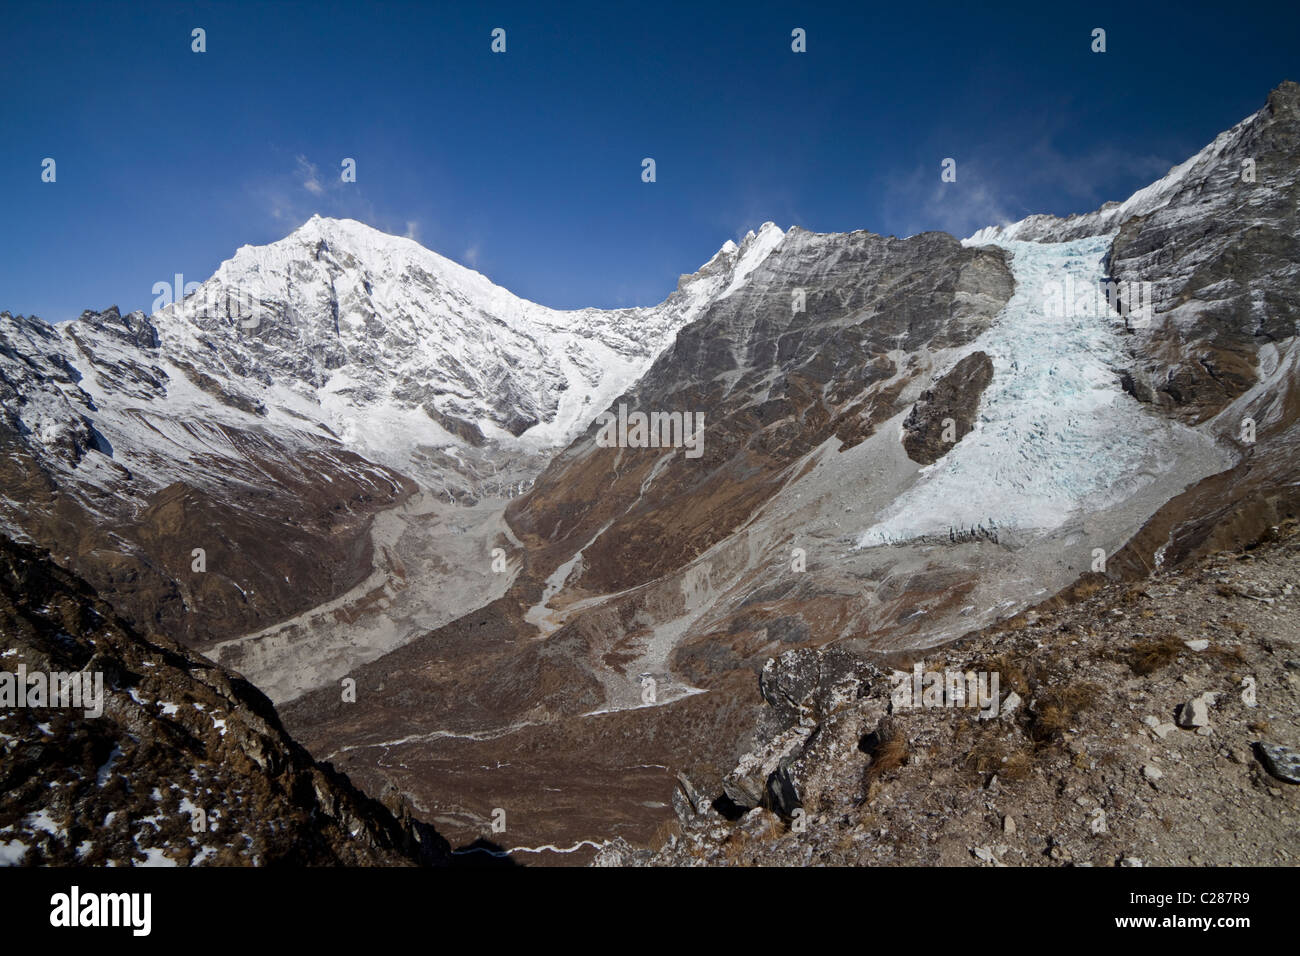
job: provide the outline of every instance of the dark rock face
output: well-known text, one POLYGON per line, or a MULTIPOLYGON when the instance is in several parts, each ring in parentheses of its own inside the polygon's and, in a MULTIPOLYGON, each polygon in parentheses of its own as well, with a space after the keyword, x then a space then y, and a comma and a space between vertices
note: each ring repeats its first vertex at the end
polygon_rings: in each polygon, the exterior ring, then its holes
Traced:
POLYGON ((78 385, 79 375, 60 351, 57 332, 41 321, 0 311, 0 439, 9 445, 23 446, 35 440, 40 442, 61 462, 74 466, 95 446, 90 423, 83 411, 93 404, 78 385), (28 407, 39 410, 37 414, 26 414, 28 407))
POLYGON ((415 821, 403 799, 389 794, 389 807, 362 794, 329 765, 318 764, 286 734, 271 703, 247 682, 162 636, 144 637, 118 618, 90 587, 32 549, 0 537, 0 629, 6 637, 2 668, 9 671, 103 674, 102 716, 89 716, 78 707, 5 707, 0 714, 0 838, 16 861, 34 865, 134 865, 148 860, 161 865, 406 865, 447 863, 448 846, 431 827, 415 821))
POLYGON ((1255 748, 1257 755, 1270 774, 1287 783, 1300 784, 1300 751, 1275 743, 1257 742, 1255 748))
POLYGON ((923 394, 903 424, 903 446, 912 460, 925 465, 932 464, 944 455, 972 429, 977 417, 979 398, 993 379, 993 362, 985 352, 977 351, 965 357, 923 394), (951 418, 951 428, 947 422, 951 418))
POLYGON ((778 658, 769 659, 760 674, 760 691, 765 702, 771 707, 776 729, 785 730, 802 720, 817 719, 853 697, 859 687, 877 677, 879 673, 873 664, 846 650, 831 647, 820 651, 802 648, 784 653, 778 658))
POLYGON ((198 369, 186 362, 178 361, 177 366, 194 385, 223 404, 247 413, 262 416, 266 416, 266 409, 262 403, 243 394, 238 391, 225 388, 216 378, 198 369))
POLYGON ((1184 420, 1199 423, 1213 416, 1256 383, 1259 347, 1295 336, 1300 318, 1300 301, 1295 294, 1300 247, 1295 214, 1300 204, 1300 175, 1295 158, 1300 150, 1300 85, 1287 81, 1271 93, 1264 109, 1226 135, 1220 149, 1187 179, 1169 203, 1147 215, 1133 217, 1123 224, 1111 250, 1110 271, 1121 282, 1150 282, 1156 291, 1156 321, 1135 335, 1133 368, 1127 372, 1135 384, 1134 395, 1146 395, 1184 420))
POLYGON ((424 410, 432 419, 449 432, 474 447, 483 447, 487 441, 481 430, 476 424, 440 411, 432 403, 428 403, 423 406, 424 410))
POLYGON ((157 330, 150 320, 140 310, 122 316, 117 306, 111 306, 102 312, 84 310, 78 321, 94 328, 99 331, 142 349, 158 349, 160 342, 157 330))
POLYGON ((779 764, 777 769, 772 772, 766 783, 764 806, 784 819, 791 819, 797 810, 802 809, 802 802, 791 773, 789 759, 783 759, 779 764))

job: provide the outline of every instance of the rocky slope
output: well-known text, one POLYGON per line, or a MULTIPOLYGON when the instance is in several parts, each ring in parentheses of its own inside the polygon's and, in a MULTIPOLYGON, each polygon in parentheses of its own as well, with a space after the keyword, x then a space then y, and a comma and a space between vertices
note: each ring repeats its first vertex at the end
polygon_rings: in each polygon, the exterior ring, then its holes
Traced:
POLYGON ((0 719, 0 860, 5 865, 430 865, 450 862, 447 843, 431 828, 414 820, 400 795, 385 793, 386 806, 356 790, 344 775, 316 762, 285 733, 270 702, 250 684, 163 636, 138 634, 86 585, 31 548, 0 538, 0 628, 6 636, 0 666, 7 673, 100 673, 103 681, 102 715, 87 714, 85 707, 5 706, 0 719))
POLYGON ((122 316, 112 308, 54 328, 39 320, 0 313, 0 390, 4 396, 0 466, 0 525, 14 537, 49 548, 57 562, 84 577, 138 625, 160 627, 184 642, 199 646, 215 637, 239 633, 318 604, 365 578, 371 565, 369 521, 376 512, 406 500, 417 486, 394 470, 366 461, 323 432, 269 428, 261 409, 162 344, 151 321, 138 313, 122 316))
POLYGON ((677 820, 659 834, 660 847, 639 849, 622 840, 603 849, 596 862, 607 865, 1295 865, 1300 862, 1300 701, 1300 526, 1292 517, 1253 549, 1223 552, 1132 585, 1089 579, 1067 595, 934 653, 884 656, 856 647, 791 651, 769 661, 758 680, 767 705, 759 744, 724 775, 680 774, 673 800, 677 820), (896 674, 920 665, 924 673, 999 673, 996 716, 981 718, 973 707, 912 707, 895 696, 896 674))

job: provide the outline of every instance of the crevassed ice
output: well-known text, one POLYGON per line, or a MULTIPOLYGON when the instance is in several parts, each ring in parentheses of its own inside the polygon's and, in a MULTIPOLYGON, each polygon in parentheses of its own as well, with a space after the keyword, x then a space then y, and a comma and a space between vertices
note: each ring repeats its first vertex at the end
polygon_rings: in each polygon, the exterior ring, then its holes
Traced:
POLYGON ((1150 481, 1145 465, 1158 455, 1169 434, 1169 427, 1149 416, 1119 387, 1115 369, 1124 363, 1118 331, 1123 323, 1117 315, 1071 314, 1075 309, 1047 309, 1046 299, 1053 286, 1060 290, 1070 276, 1075 290, 1097 289, 1104 276, 1104 261, 1113 237, 1109 235, 1058 243, 1001 240, 994 243, 1010 251, 1016 290, 993 325, 961 354, 982 350, 991 356, 995 375, 983 396, 975 428, 944 457, 922 471, 918 481, 880 513, 880 521, 858 536, 857 548, 980 526, 1028 530, 1058 528, 1078 508, 1099 509, 1150 481))

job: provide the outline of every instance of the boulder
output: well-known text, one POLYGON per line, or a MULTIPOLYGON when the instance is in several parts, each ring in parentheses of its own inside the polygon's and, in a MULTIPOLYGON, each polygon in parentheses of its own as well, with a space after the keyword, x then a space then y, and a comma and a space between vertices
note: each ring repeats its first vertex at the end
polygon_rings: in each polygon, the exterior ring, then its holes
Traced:
POLYGON ((1292 784, 1300 784, 1300 750, 1273 743, 1261 742, 1255 743, 1255 750, 1263 766, 1276 778, 1292 784))
POLYGON ((1186 702, 1179 709, 1177 716, 1177 725, 1186 729, 1202 728, 1209 726, 1208 703, 1205 694, 1186 702))

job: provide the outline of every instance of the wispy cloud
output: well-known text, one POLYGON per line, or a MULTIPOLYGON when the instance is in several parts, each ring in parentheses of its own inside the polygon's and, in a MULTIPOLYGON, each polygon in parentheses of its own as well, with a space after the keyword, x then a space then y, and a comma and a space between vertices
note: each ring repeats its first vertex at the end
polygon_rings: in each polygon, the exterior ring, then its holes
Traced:
POLYGON ((1027 154, 1024 172, 1030 177, 1030 182, 1055 185, 1071 198, 1077 198, 1098 205, 1105 201, 1127 199, 1127 195, 1102 195, 1100 184, 1116 177, 1140 181, 1144 185, 1163 176, 1175 163, 1168 158, 1147 154, 1134 154, 1109 145, 1099 147, 1085 154, 1070 156, 1062 154, 1047 138, 1039 140, 1027 154))
POLYGON ((288 157, 281 156, 281 172, 247 184, 246 191, 257 212, 278 230, 296 227, 315 214, 338 218, 353 218, 397 235, 405 235, 419 242, 422 226, 415 219, 380 216, 360 183, 343 181, 337 170, 331 174, 330 170, 337 165, 334 160, 315 162, 305 154, 296 154, 288 157))
POLYGON ((995 183, 983 177, 979 165, 958 161, 956 182, 941 182, 939 163, 930 171, 917 170, 888 191, 885 209, 887 221, 901 224, 897 231, 903 236, 930 230, 942 230, 958 236, 967 235, 984 225, 1010 221, 1012 217, 1007 198, 995 183))
POLYGON ((314 195, 320 195, 325 191, 321 183, 317 166, 309 161, 303 155, 297 155, 296 160, 302 187, 314 195))
POLYGON ((896 179, 887 190, 882 206, 885 219, 902 236, 929 230, 942 230, 962 238, 985 226, 1009 223, 1035 213, 1065 214, 1095 209, 1108 200, 1123 200, 1135 190, 1163 176, 1173 164, 1169 159, 1147 154, 1129 153, 1108 144, 1077 155, 1065 155, 1044 135, 1028 149, 1010 157, 995 147, 985 146, 957 156, 956 182, 942 182, 940 161, 896 179), (1042 208, 1033 198, 1046 195, 1066 199, 1066 207, 1042 208), (1134 184, 1121 195, 1106 195, 1107 183, 1118 181, 1134 184))

